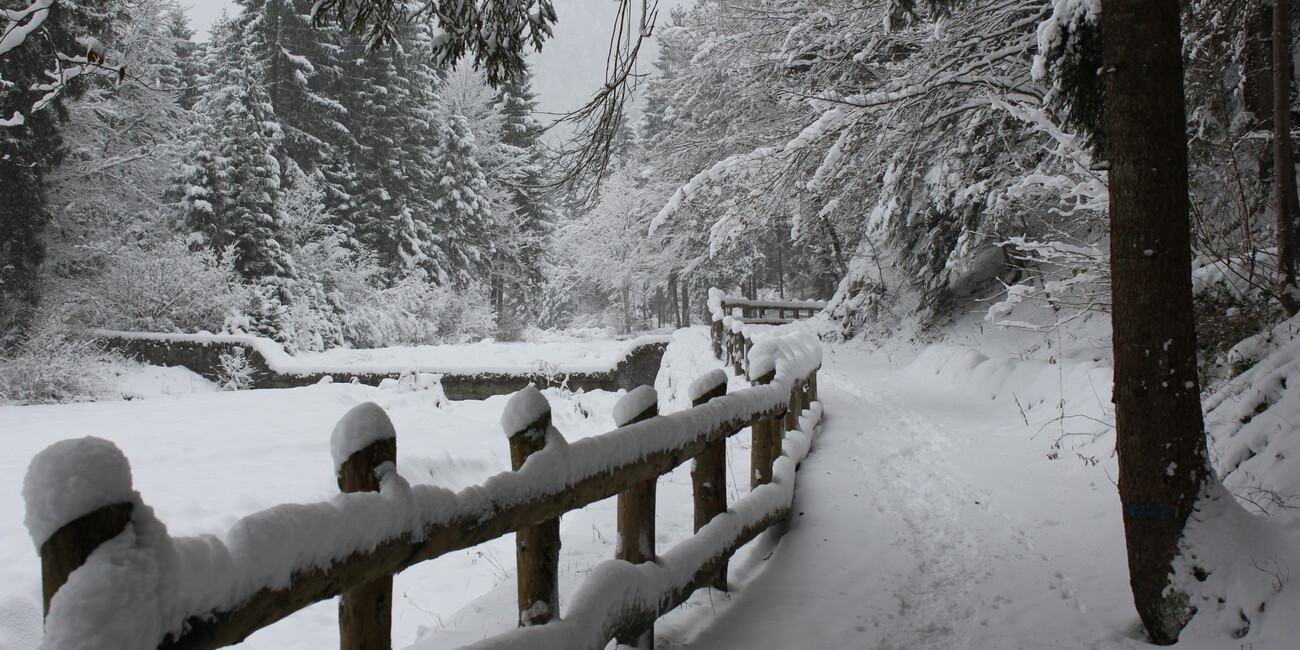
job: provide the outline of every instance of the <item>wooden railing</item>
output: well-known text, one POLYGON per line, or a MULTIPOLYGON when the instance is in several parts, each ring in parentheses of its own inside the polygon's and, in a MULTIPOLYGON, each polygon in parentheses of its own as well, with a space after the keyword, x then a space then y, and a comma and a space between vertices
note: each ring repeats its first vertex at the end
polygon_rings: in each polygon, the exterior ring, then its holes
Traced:
POLYGON ((702 587, 726 588, 726 561, 738 548, 787 516, 793 496, 795 467, 807 451, 822 409, 814 403, 821 350, 810 337, 791 335, 763 341, 753 349, 751 387, 726 395, 727 375, 718 369, 697 380, 691 389, 692 409, 658 416, 654 390, 644 386, 626 396, 615 412, 618 429, 566 445, 552 424, 549 404, 534 387, 511 397, 502 423, 510 443, 513 470, 456 493, 434 486, 410 486, 396 472, 396 433, 383 410, 370 402, 354 408, 336 426, 331 442, 341 494, 326 503, 281 505, 242 519, 224 538, 171 538, 132 488, 128 462, 112 443, 91 437, 54 444, 33 459, 25 485, 29 526, 42 558, 47 648, 63 647, 65 640, 108 648, 216 648, 229 645, 313 603, 339 595, 342 649, 391 648, 392 576, 412 565, 516 532, 520 629, 486 640, 472 647, 533 648, 537 647, 602 648, 613 638, 644 648, 653 647, 653 622, 702 587), (560 619, 557 588, 559 515, 618 494, 618 557, 593 569, 560 619), (695 535, 660 555, 654 547, 654 507, 656 478, 693 458, 695 535), (726 438, 748 427, 751 431, 751 491, 728 508, 725 488, 726 438))
POLYGON ((804 318, 811 318, 827 306, 826 302, 810 301, 763 301, 727 296, 717 289, 709 289, 709 305, 711 313, 711 339, 715 357, 733 366, 734 372, 740 374, 747 372, 747 361, 752 341, 743 331, 747 325, 785 325, 804 318))

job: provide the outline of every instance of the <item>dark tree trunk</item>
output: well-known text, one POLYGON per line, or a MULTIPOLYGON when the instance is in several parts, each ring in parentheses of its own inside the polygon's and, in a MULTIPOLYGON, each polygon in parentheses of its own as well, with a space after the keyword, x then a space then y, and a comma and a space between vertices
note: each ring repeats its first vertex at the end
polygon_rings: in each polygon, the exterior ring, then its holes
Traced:
POLYGON ((1271 47, 1272 16, 1269 6, 1253 9, 1251 17, 1247 22, 1246 49, 1244 54, 1243 73, 1244 80, 1243 99, 1246 109, 1256 116, 1256 128, 1263 130, 1273 130, 1273 91, 1271 47))
POLYGON ((1185 525, 1208 474, 1195 352, 1196 348, 1192 306, 1187 154, 1178 3, 1135 0, 1103 0, 1101 17, 1106 88, 1105 126, 1110 150, 1110 196, 1114 371, 1119 483, 1132 588, 1138 612, 1154 643, 1172 644, 1192 613, 1185 594, 1166 589, 1185 525))
POLYGON ((681 279, 681 288, 680 292, 681 302, 680 312, 681 316, 679 327, 689 327, 691 324, 689 295, 690 297, 690 279, 689 275, 684 275, 681 279))
POLYGON ((784 253, 785 239, 783 229, 778 227, 776 232, 777 252, 777 258, 776 263, 778 296, 780 300, 785 300, 784 273, 784 253))
POLYGON ((668 288, 668 298, 671 303, 671 309, 674 327, 681 328, 681 322, 680 305, 678 295, 678 277, 675 271, 669 274, 667 282, 668 288))
POLYGON ((1288 19, 1288 0, 1274 0, 1272 34, 1272 71, 1274 139, 1273 145, 1276 189, 1275 193, 1276 233, 1278 256, 1278 292, 1279 302, 1288 317, 1294 316, 1300 309, 1300 298, 1296 285, 1296 218, 1300 208, 1298 204, 1290 129, 1290 96, 1291 80, 1290 49, 1291 37, 1288 19))

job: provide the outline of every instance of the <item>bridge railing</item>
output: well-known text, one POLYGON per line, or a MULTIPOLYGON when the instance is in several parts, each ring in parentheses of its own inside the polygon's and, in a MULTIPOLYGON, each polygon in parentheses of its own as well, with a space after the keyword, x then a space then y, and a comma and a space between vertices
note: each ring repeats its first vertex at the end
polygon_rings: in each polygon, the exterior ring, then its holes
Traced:
POLYGON ((737 374, 745 373, 748 355, 753 343, 744 333, 745 327, 751 325, 784 325, 803 319, 810 318, 827 307, 826 302, 812 301, 753 300, 738 297, 726 296, 720 289, 710 288, 708 302, 711 314, 711 339, 715 357, 731 365, 737 374))
POLYGON ((41 554, 46 624, 44 647, 216 648, 231 645, 315 602, 341 595, 339 620, 342 649, 391 648, 392 576, 410 566, 511 533, 516 533, 520 629, 472 646, 499 648, 602 648, 613 638, 644 648, 653 647, 653 622, 702 587, 726 588, 726 562, 738 548, 787 516, 793 497, 795 467, 807 452, 822 410, 815 400, 821 349, 810 336, 789 335, 761 341, 750 353, 751 386, 727 395, 727 374, 717 369, 693 383, 691 409, 666 415, 657 414, 657 397, 649 386, 632 391, 615 408, 616 430, 568 444, 552 425, 549 404, 534 387, 513 395, 501 423, 509 441, 513 469, 456 493, 430 485, 409 485, 396 471, 396 432, 382 408, 368 402, 353 409, 337 425, 330 441, 341 494, 324 503, 280 505, 240 520, 224 537, 172 538, 133 488, 128 461, 112 443, 95 437, 58 442, 33 458, 24 485, 28 526, 41 554), (618 494, 618 552, 590 573, 561 617, 558 596, 559 517, 564 513, 618 494), (658 477, 693 458, 695 536, 660 554, 654 546, 655 485, 658 477), (748 428, 751 432, 751 491, 731 505, 726 503, 726 438, 748 428))

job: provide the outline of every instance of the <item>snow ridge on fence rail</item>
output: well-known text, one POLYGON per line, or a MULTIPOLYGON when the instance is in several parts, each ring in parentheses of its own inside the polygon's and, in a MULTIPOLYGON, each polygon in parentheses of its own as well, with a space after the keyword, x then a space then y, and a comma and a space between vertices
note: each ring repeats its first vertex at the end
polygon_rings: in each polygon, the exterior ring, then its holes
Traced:
MULTIPOLYGON (((411 486, 397 473, 391 457, 360 473, 373 473, 378 491, 343 493, 324 503, 280 505, 238 520, 223 540, 209 535, 173 539, 130 484, 129 464, 112 443, 87 438, 84 444, 56 444, 34 458, 23 488, 33 540, 42 556, 47 616, 44 648, 215 648, 239 642, 253 632, 315 602, 370 585, 415 564, 557 518, 561 514, 647 483, 752 424, 756 441, 774 431, 780 449, 780 421, 799 422, 801 431, 785 436, 785 457, 766 460, 770 486, 760 486, 756 467, 754 492, 700 528, 699 535, 664 554, 661 564, 636 565, 636 584, 656 595, 654 602, 606 592, 630 566, 626 562, 601 569, 572 606, 574 624, 554 622, 562 638, 594 638, 606 633, 634 632, 714 578, 708 572, 740 545, 783 517, 792 496, 793 468, 806 451, 821 410, 813 401, 821 350, 811 336, 794 334, 766 339, 756 349, 752 366, 766 370, 758 385, 730 395, 718 395, 686 411, 650 418, 568 445, 552 427, 542 446, 517 467, 457 493, 430 485, 411 486), (106 464, 121 469, 107 482, 95 478, 106 464), (67 496, 82 490, 104 494, 67 496), (570 632, 580 620, 584 633, 570 632)), ((336 471, 393 439, 387 416, 374 405, 362 405, 340 421, 332 447, 349 459, 335 459, 336 471)), ((538 413, 505 413, 511 423, 538 413)))

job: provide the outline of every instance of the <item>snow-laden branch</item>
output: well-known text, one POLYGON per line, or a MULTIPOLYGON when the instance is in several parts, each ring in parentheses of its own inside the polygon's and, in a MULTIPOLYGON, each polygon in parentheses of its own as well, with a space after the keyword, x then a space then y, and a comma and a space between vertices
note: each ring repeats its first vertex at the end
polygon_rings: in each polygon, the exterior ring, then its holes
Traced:
POLYGON ((23 43, 29 35, 40 29, 56 0, 35 0, 27 8, 14 10, 3 10, 4 16, 9 22, 0 35, 0 56, 3 56, 23 43))

